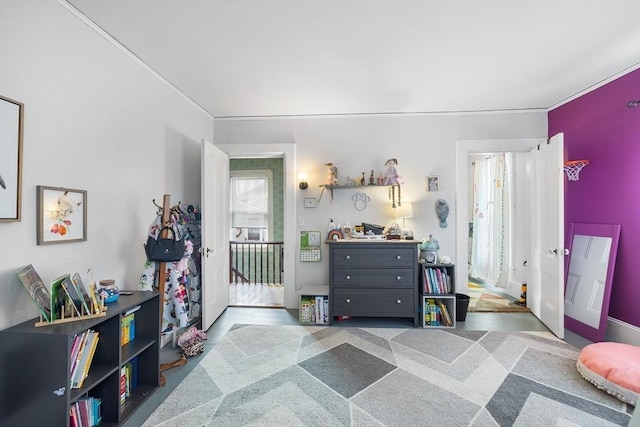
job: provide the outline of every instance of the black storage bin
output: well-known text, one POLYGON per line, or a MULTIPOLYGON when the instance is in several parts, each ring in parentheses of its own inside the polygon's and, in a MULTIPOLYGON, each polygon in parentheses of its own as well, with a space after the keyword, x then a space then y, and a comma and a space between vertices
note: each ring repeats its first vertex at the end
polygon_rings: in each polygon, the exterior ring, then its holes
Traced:
POLYGON ((470 298, 469 296, 464 294, 456 293, 456 321, 460 322, 464 322, 466 319, 470 298))

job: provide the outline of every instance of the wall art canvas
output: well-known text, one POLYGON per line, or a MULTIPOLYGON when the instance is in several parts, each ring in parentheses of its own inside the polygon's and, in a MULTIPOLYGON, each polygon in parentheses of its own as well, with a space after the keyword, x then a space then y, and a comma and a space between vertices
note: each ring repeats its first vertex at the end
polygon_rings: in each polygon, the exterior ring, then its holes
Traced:
POLYGON ((38 216, 37 227, 37 245, 57 243, 87 241, 87 192, 83 190, 41 186, 37 186, 37 212, 38 216))
POLYGON ((0 222, 16 222, 21 220, 22 166, 23 114, 23 104, 4 97, 0 96, 0 222))

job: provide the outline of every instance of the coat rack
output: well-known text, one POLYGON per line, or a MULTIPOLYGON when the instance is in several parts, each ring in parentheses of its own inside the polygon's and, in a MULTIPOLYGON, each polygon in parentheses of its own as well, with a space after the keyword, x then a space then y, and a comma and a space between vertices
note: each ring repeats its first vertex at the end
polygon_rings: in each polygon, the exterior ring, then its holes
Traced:
MULTIPOLYGON (((160 324, 162 325, 162 319, 164 311, 164 299, 166 280, 166 262, 160 262, 158 268, 158 291, 160 295, 160 324)), ((161 225, 163 227, 170 225, 171 213, 170 195, 166 193, 163 197, 161 225)), ((166 383, 166 379, 162 373, 165 370, 186 364, 187 360, 183 355, 180 358, 172 362, 160 364, 160 386, 164 386, 166 383)), ((168 230, 162 229, 160 237, 166 238, 167 236, 168 230)), ((158 206, 154 199, 153 201, 156 206, 158 206)))

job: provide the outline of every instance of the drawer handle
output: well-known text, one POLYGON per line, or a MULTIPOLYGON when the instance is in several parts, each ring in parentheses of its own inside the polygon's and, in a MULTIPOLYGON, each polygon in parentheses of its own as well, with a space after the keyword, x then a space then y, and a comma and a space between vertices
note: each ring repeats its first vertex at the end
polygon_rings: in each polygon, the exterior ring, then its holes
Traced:
POLYGON ((344 257, 346 258, 344 259, 350 260, 351 257, 348 255, 344 257))
POLYGON ((396 259, 400 260, 402 258, 400 257, 402 256, 398 255, 397 254, 396 259))
POLYGON ((348 303, 352 302, 351 301, 350 298, 347 298, 346 301, 348 303))
POLYGON ((403 302, 399 299, 395 302, 397 302, 397 304, 401 304, 403 302))
POLYGON ((398 281, 401 280, 401 276, 398 275, 396 278, 398 281))
POLYGON ((347 280, 350 280, 351 278, 350 274, 349 276, 348 274, 346 277, 347 280))

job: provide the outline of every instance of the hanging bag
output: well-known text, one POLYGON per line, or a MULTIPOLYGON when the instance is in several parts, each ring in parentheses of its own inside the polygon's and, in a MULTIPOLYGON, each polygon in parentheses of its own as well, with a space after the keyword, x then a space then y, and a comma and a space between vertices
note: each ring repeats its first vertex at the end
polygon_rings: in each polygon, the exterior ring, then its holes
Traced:
POLYGON ((145 250, 148 260, 162 262, 171 262, 181 260, 185 252, 185 248, 184 237, 179 237, 178 234, 174 228, 169 226, 165 226, 160 231, 157 239, 149 236, 145 245, 145 250), (166 237, 161 237, 164 230, 168 231, 166 237))

